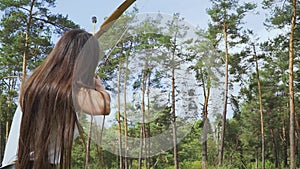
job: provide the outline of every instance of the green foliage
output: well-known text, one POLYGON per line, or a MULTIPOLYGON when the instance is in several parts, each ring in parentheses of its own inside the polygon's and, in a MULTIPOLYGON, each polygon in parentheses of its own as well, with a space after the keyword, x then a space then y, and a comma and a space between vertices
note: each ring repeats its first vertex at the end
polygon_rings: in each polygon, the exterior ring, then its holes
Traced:
POLYGON ((78 137, 74 142, 74 144, 72 148, 72 167, 77 168, 84 168, 85 162, 85 148, 83 143, 82 142, 81 138, 78 137))
POLYGON ((49 10, 55 6, 55 1, 34 1, 33 7, 35 8, 35 12, 31 11, 31 5, 33 1, 0 1, 1 10, 5 12, 1 20, 0 40, 2 45, 1 53, 2 53, 1 57, 4 57, 14 59, 15 61, 14 63, 8 62, 4 62, 3 65, 9 65, 13 64, 18 66, 20 69, 12 69, 20 71, 22 60, 23 54, 25 50, 25 35, 29 36, 28 44, 29 48, 28 65, 29 71, 35 68, 45 56, 49 53, 53 46, 51 40, 54 35, 61 35, 65 31, 71 28, 78 28, 78 25, 75 24, 66 17, 60 14, 52 14, 49 10))
MULTIPOLYGON (((287 1, 281 0, 277 1, 271 0, 263 0, 263 8, 266 9, 271 8, 272 10, 272 14, 268 16, 267 20, 266 18, 266 23, 268 27, 279 28, 281 29, 291 24, 290 19, 292 15, 292 1, 287 1)), ((297 12, 299 12, 299 3, 297 3, 297 8, 298 8, 297 12)))
MULTIPOLYGON (((100 41, 106 61, 100 63, 98 74, 114 97, 118 93, 116 79, 120 67, 121 75, 120 82, 124 88, 124 82, 133 93, 126 105, 127 115, 133 118, 140 114, 142 109, 139 93, 143 85, 147 88, 161 90, 160 95, 151 95, 149 109, 144 110, 157 118, 145 125, 150 128, 150 136, 158 135, 171 127, 172 121, 170 100, 164 100, 161 95, 168 95, 172 86, 162 83, 166 79, 170 80, 170 66, 175 65, 175 71, 179 68, 179 64, 184 62, 189 68, 188 74, 192 74, 198 85, 188 84, 193 88, 185 93, 179 89, 180 84, 176 82, 176 100, 185 101, 185 96, 195 96, 196 90, 202 96, 205 89, 215 89, 220 87, 220 77, 224 76, 223 66, 224 60, 223 56, 224 24, 227 25, 228 40, 229 47, 239 47, 239 51, 231 51, 229 57, 231 82, 239 85, 237 93, 230 93, 230 103, 234 110, 234 116, 226 121, 224 164, 219 167, 217 163, 218 147, 220 143, 220 122, 221 116, 218 111, 212 108, 219 106, 219 102, 209 102, 208 114, 217 113, 215 120, 209 124, 207 143, 208 168, 256 168, 255 160, 261 168, 261 141, 260 120, 256 72, 252 69, 254 64, 252 45, 259 47, 258 57, 262 94, 265 129, 266 168, 287 168, 289 156, 288 148, 289 144, 288 127, 289 120, 288 68, 289 34, 283 33, 260 44, 255 43, 247 45, 249 38, 254 35, 252 31, 247 31, 242 22, 248 12, 253 11, 257 6, 252 3, 242 3, 236 0, 211 0, 212 7, 206 11, 212 17, 207 30, 198 29, 194 32, 197 36, 180 43, 175 39, 186 37, 188 30, 184 24, 177 24, 185 21, 176 13, 165 27, 161 27, 161 16, 154 18, 149 18, 135 27, 129 27, 124 37, 117 44, 114 38, 120 35, 136 15, 137 10, 122 16, 103 38, 108 41, 100 41), (143 74, 150 82, 149 86, 142 83, 143 74), (137 62, 143 65, 136 64, 133 70, 125 66, 137 62), (161 30, 165 30, 168 34, 162 34, 161 30), (107 37, 112 34, 117 36, 107 37)), ((0 9, 3 13, 0 25, 0 80, 0 120, 2 152, 5 140, 6 123, 10 124, 15 110, 20 82, 19 77, 22 70, 22 58, 25 48, 25 35, 29 25, 29 44, 28 71, 34 70, 53 48, 53 38, 68 29, 80 27, 63 15, 51 13, 51 9, 55 7, 55 0, 36 1, 35 8, 30 25, 26 24, 30 15, 31 0, 16 1, 8 0, 0 0, 0 9)), ((179 165, 181 169, 199 169, 202 165, 203 131, 204 121, 199 118, 200 112, 184 111, 197 119, 192 128, 183 130, 178 134, 187 134, 178 144, 179 165)), ((291 1, 285 1, 263 0, 264 9, 271 8, 273 13, 266 22, 268 26, 281 29, 289 26, 291 14, 291 1)), ((119 168, 119 157, 111 152, 92 142, 90 169, 107 168, 115 169, 119 168)), ((173 150, 168 150, 151 157, 151 165, 158 169, 169 169, 174 168, 173 150)), ((74 141, 72 156, 72 165, 74 169, 85 168, 85 147, 79 136, 74 141)), ((299 38, 295 39, 296 54, 295 67, 295 101, 297 116, 300 109, 300 91, 299 38)), ((130 121, 128 125, 128 133, 129 137, 139 138, 142 123, 130 121)), ((138 159, 129 158, 128 162, 133 169, 138 168, 138 159)), ((115 120, 107 130, 108 132, 117 130, 117 124, 115 120)), ((108 135, 102 138, 108 142, 117 139, 112 136, 108 135)), ((202 108, 202 100, 198 99, 195 105, 202 108)), ((177 117, 178 124, 185 123, 184 119, 177 117)), ((295 31, 296 37, 300 37, 300 28, 295 31)), ((121 116, 121 125, 124 126, 125 120, 121 116)), ((134 147, 133 151, 139 152, 139 147, 134 147)), ((83 126, 89 126, 82 118, 83 126)), ((147 167, 143 158, 143 169, 147 167)), ((297 16, 297 29, 300 20, 297 16)), ((124 127, 120 133, 125 134, 124 127)), ((218 92, 216 98, 222 95, 218 92)), ((158 148, 153 143, 152 148, 158 148)), ((122 88, 121 93, 126 89, 122 88)), ((298 166, 300 161, 298 156, 298 166)))
MULTIPOLYGON (((275 163, 270 162, 272 161, 267 160, 265 164, 265 168, 269 169, 270 168, 276 168, 274 164, 275 163)), ((256 164, 254 163, 250 163, 249 165, 248 163, 248 168, 255 169, 256 168, 256 164)), ((261 168, 262 165, 261 162, 258 162, 258 168, 261 168)))
POLYGON ((0 150, 2 155, 7 135, 6 131, 8 131, 15 111, 18 100, 18 92, 21 81, 23 58, 25 52, 28 47, 27 70, 29 72, 37 67, 41 62, 50 52, 53 47, 53 42, 52 40, 55 36, 60 35, 67 29, 80 27, 66 17, 60 14, 54 14, 50 11, 55 7, 55 0, 49 0, 45 1, 39 0, 34 1, 26 0, 19 1, 13 0, 1 0, 0 3, 1 16, 0 29, 0 42, 1 46, 0 51, 0 99, 0 115, 1 141, 0 150), (26 34, 28 38, 26 41, 26 34), (32 2, 36 2, 33 5, 32 2))
POLYGON ((250 11, 256 8, 256 5, 253 3, 244 3, 241 5, 240 1, 234 0, 225 1, 219 0, 212 0, 211 3, 212 3, 212 7, 207 10, 207 12, 210 16, 213 23, 209 23, 209 28, 208 30, 210 39, 214 40, 214 41, 217 45, 223 37, 224 39, 224 35, 222 35, 225 31, 229 38, 229 43, 231 46, 235 46, 235 45, 247 42, 248 38, 246 34, 242 33, 242 27, 243 23, 242 21, 246 14, 250 11), (223 26, 226 25, 225 27, 223 26))

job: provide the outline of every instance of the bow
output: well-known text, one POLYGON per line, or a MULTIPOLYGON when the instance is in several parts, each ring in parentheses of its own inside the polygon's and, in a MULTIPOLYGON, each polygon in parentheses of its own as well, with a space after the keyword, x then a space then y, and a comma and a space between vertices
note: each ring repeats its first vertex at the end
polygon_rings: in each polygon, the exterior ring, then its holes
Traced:
MULTIPOLYGON (((117 9, 101 24, 100 28, 94 35, 97 39, 101 36, 108 30, 109 30, 116 20, 123 14, 125 10, 129 8, 136 0, 126 0, 120 5, 119 5, 117 9)), ((86 146, 84 139, 83 132, 76 115, 75 120, 75 124, 76 124, 79 131, 80 136, 84 145, 86 146)), ((100 147, 101 145, 103 132, 105 119, 105 115, 104 115, 102 123, 102 126, 100 138, 100 147)), ((90 127, 92 126, 93 117, 91 120, 90 127)))
MULTIPOLYGON (((108 30, 111 28, 111 27, 115 22, 124 12, 127 9, 137 0, 126 0, 120 5, 119 5, 117 9, 107 18, 105 20, 101 25, 99 30, 96 32, 94 36, 98 39, 101 36, 108 30)), ((100 147, 102 143, 102 138, 104 126, 105 120, 105 114, 103 117, 101 132, 100 139, 100 147)))
MULTIPOLYGON (((111 28, 111 27, 119 17, 123 14, 125 10, 129 8, 136 0, 126 0, 121 4, 120 4, 116 10, 107 18, 105 20, 101 25, 99 30, 96 32, 94 36, 98 39, 101 36, 108 30, 111 28)), ((103 124, 101 124, 104 125, 105 116, 104 114, 103 124)), ((102 126, 102 130, 103 130, 103 126, 102 126)), ((102 134, 101 135, 102 137, 102 134)))
POLYGON ((136 0, 126 0, 120 5, 119 6, 108 18, 105 19, 105 20, 100 27, 100 28, 96 33, 94 36, 98 39, 101 35, 102 35, 108 30, 109 30, 116 20, 123 14, 125 10, 129 8, 136 0))

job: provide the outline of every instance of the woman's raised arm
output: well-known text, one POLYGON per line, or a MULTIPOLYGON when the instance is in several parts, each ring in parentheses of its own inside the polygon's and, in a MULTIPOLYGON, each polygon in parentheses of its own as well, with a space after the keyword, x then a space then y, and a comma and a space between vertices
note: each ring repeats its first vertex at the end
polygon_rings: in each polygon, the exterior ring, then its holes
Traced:
POLYGON ((108 115, 110 112, 110 96, 109 94, 102 85, 100 80, 97 76, 95 79, 95 89, 90 89, 82 88, 79 90, 77 100, 78 98, 78 104, 82 111, 89 114, 96 115, 108 115))

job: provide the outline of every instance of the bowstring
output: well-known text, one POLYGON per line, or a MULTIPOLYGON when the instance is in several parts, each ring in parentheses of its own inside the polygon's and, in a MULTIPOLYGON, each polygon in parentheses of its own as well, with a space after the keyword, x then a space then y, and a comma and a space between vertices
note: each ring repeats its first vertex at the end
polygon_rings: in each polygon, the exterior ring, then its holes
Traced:
MULTIPOLYGON (((103 65, 106 65, 109 59, 109 57, 114 49, 115 49, 117 44, 119 43, 126 33, 129 27, 128 25, 127 27, 124 32, 123 32, 121 36, 116 42, 113 46, 112 50, 110 50, 110 51, 106 57, 104 61, 103 65)), ((105 123, 106 115, 103 115, 102 125, 101 126, 100 140, 99 144, 101 148, 102 146, 102 142, 104 127, 105 123)), ((141 7, 144 8, 144 5, 141 7)), ((137 2, 134 3, 137 4, 137 2)), ((123 15, 122 13, 121 17, 123 15)))
MULTIPOLYGON (((111 52, 109 52, 104 60, 103 66, 104 65, 106 65, 112 52, 116 47, 117 45, 121 40, 124 36, 128 30, 129 26, 127 26, 127 27, 124 32, 123 32, 121 36, 116 42, 113 46, 112 50, 109 51, 111 52)), ((105 123, 106 115, 103 115, 103 118, 101 128, 100 138, 99 143, 100 147, 102 147, 102 140, 103 136, 104 128, 105 123)), ((142 0, 134 3, 136 4, 134 5, 138 6, 139 3, 137 2, 143 2, 140 4, 142 4, 140 9, 143 9, 144 8, 146 3, 148 3, 148 1, 144 1, 142 0)))

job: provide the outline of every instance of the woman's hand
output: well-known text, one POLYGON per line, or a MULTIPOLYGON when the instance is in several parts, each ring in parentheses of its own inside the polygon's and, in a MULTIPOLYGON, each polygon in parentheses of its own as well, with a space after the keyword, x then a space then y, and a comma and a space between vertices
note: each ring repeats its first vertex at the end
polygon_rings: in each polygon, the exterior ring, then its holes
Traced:
POLYGON ((103 98, 105 103, 104 110, 105 108, 103 115, 108 115, 110 112, 110 96, 109 94, 103 86, 101 81, 99 77, 97 76, 96 75, 94 79, 95 81, 95 87, 96 91, 100 92, 103 96, 103 98))
POLYGON ((100 92, 101 91, 106 91, 102 84, 102 83, 99 77, 97 76, 96 75, 94 79, 95 83, 95 89, 100 92))
POLYGON ((80 107, 84 112, 94 115, 108 115, 110 112, 110 96, 103 86, 100 79, 97 77, 94 78, 95 84, 95 90, 91 89, 81 88, 78 94, 78 103, 80 107))

